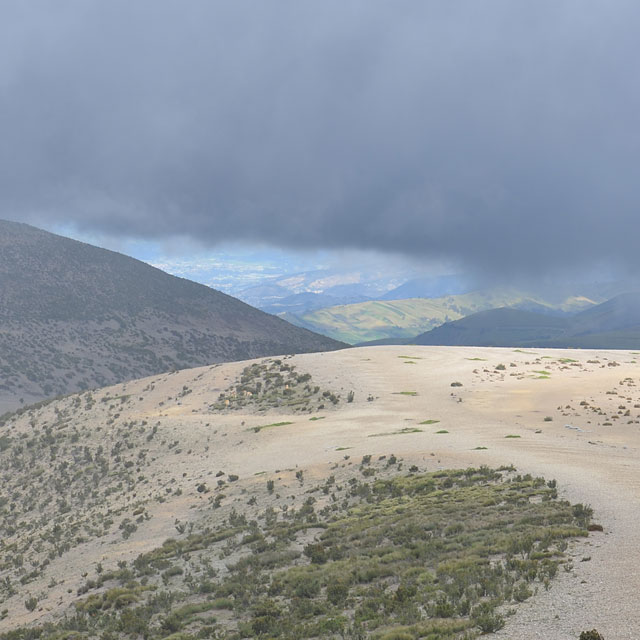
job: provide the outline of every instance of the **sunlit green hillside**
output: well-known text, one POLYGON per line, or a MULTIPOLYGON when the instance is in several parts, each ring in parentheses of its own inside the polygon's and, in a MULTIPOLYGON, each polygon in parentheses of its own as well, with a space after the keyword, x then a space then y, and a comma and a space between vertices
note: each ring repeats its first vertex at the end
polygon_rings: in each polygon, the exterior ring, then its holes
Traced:
POLYGON ((286 315, 285 320, 342 341, 354 344, 389 338, 410 338, 441 325, 479 311, 506 306, 545 313, 578 311, 590 307, 597 301, 581 296, 569 296, 556 301, 512 289, 478 291, 460 295, 429 299, 419 298, 390 301, 374 301, 331 307, 317 310, 298 316, 286 315))

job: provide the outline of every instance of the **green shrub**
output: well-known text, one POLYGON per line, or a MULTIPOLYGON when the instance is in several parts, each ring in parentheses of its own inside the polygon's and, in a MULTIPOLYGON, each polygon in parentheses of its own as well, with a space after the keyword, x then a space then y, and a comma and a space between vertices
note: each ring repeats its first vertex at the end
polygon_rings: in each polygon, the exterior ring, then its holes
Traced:
POLYGON ((449 618, 453 616, 456 611, 454 605, 445 597, 440 597, 436 602, 430 609, 430 616, 437 618, 449 618))
POLYGON ((269 599, 261 601, 255 608, 251 623, 251 627, 255 635, 264 635, 276 630, 278 626, 281 611, 276 602, 269 599))
POLYGON ((349 593, 349 586, 343 582, 335 581, 328 584, 326 590, 326 596, 328 601, 333 605, 337 606, 344 603, 349 593))
POLYGON ((513 591, 513 599, 518 602, 522 602, 531 597, 534 593, 529 588, 525 582, 520 582, 513 591))
POLYGON ((505 620, 500 614, 494 613, 484 613, 474 619, 476 626, 484 633, 493 633, 503 628, 505 624, 505 620))
POLYGON ((496 612, 494 606, 489 602, 484 602, 473 609, 471 617, 475 625, 484 633, 493 633, 503 628, 505 624, 503 616, 496 612))
POLYGON ((397 630, 393 630, 395 631, 390 631, 381 636, 380 635, 380 640, 414 640, 415 636, 408 632, 397 630))

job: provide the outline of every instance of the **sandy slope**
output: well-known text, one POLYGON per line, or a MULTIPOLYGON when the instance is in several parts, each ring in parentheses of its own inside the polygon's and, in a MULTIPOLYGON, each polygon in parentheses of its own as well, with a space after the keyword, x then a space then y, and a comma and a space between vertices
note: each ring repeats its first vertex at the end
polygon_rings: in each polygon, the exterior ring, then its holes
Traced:
MULTIPOLYGON (((297 467, 324 469, 326 464, 360 459, 363 454, 396 454, 429 470, 453 466, 514 464, 520 471, 556 479, 568 500, 590 504, 606 532, 596 533, 575 548, 574 571, 561 575, 550 590, 523 604, 499 636, 524 640, 577 638, 581 630, 596 628, 609 640, 640 639, 640 608, 635 604, 640 587, 640 457, 640 358, 628 352, 542 350, 527 352, 493 348, 395 347, 360 348, 337 352, 295 356, 287 361, 313 376, 315 383, 341 393, 344 400, 349 389, 355 391, 354 402, 321 413, 325 419, 310 422, 307 415, 236 413, 212 414, 208 407, 235 378, 246 362, 195 369, 112 387, 111 395, 130 394, 137 402, 122 408, 120 420, 143 419, 159 424, 162 437, 180 439, 181 452, 168 459, 159 456, 153 472, 155 486, 185 483, 185 496, 154 507, 153 518, 129 540, 86 545, 81 562, 62 561, 52 564, 51 571, 68 572, 65 587, 74 581, 75 572, 112 557, 131 558, 174 534, 174 518, 186 520, 193 514, 194 484, 199 481, 212 482, 212 473, 220 469, 247 478, 257 473, 297 467), (254 432, 251 427, 289 419, 293 424, 254 432), (423 430, 415 433, 395 433, 409 426, 423 430), (178 392, 187 386, 189 393, 177 399, 178 392), (420 425, 426 419, 440 422, 420 425)), ((12 603, 12 626, 31 619, 20 604, 12 603)), ((99 421, 100 401, 92 413, 77 419, 99 421)), ((59 607, 68 600, 65 589, 59 590, 59 607)), ((19 421, 14 429, 27 428, 19 421)))

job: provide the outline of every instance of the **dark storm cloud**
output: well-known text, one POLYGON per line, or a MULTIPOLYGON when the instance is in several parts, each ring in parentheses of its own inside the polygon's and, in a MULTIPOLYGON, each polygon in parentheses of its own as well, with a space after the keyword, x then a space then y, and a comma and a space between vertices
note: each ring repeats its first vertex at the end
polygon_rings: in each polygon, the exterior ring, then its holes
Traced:
POLYGON ((359 247, 457 259, 477 268, 532 271, 542 266, 593 264, 594 259, 634 267, 639 263, 640 90, 638 80, 640 4, 632 1, 398 1, 273 1, 66 0, 57 2, 4 2, 0 10, 0 216, 39 223, 74 222, 84 230, 150 238, 185 234, 210 244, 226 239, 262 240, 293 247, 359 247))

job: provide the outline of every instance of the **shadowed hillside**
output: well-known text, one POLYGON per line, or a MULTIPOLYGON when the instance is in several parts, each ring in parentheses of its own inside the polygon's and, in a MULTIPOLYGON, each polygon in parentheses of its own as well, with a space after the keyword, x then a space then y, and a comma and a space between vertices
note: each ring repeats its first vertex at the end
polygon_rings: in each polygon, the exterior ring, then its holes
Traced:
POLYGON ((267 355, 339 349, 341 343, 296 327, 208 287, 170 275, 132 258, 52 234, 23 224, 0 221, 0 409, 18 406, 20 397, 28 401, 180 368, 267 355))
POLYGON ((514 346, 608 349, 636 349, 640 347, 640 293, 626 293, 569 317, 554 317, 539 313, 502 308, 477 313, 453 322, 448 322, 407 342, 425 345, 477 346, 514 346))
POLYGON ((563 335, 569 325, 568 318, 557 317, 509 308, 500 308, 476 313, 456 321, 446 323, 411 340, 412 343, 428 345, 501 346, 516 346, 529 345, 544 339, 552 339, 563 335))

